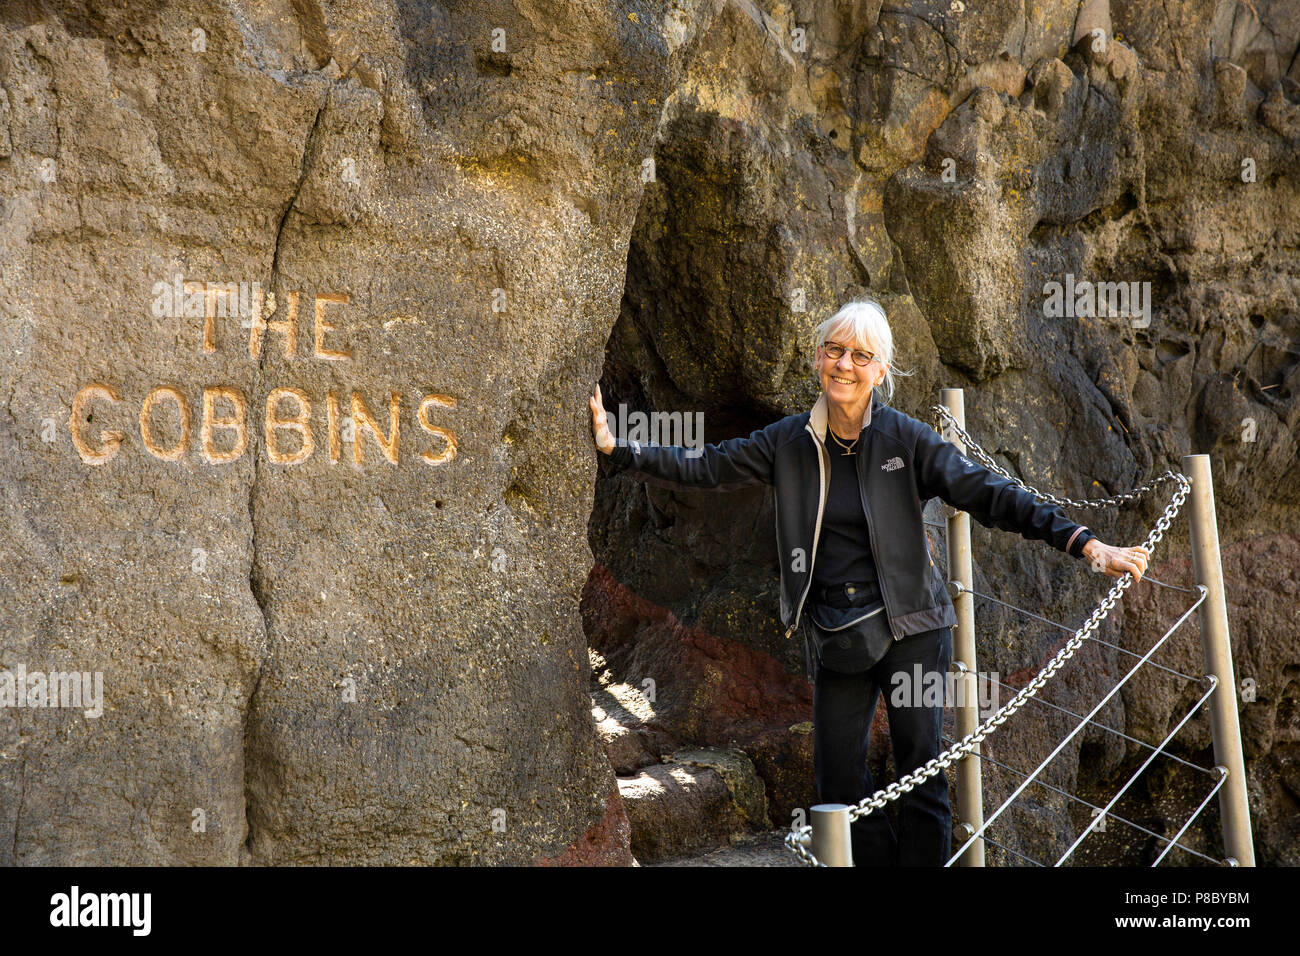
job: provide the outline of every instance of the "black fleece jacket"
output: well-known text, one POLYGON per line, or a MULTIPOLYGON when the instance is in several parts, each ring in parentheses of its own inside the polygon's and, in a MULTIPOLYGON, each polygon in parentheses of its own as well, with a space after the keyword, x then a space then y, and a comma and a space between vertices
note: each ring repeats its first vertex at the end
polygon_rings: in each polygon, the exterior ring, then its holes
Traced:
MULTIPOLYGON (((873 398, 864 416, 857 467, 871 550, 894 639, 956 624, 956 616, 945 585, 934 564, 923 527, 922 510, 925 502, 936 496, 984 524, 1045 542, 1078 558, 1083 547, 1094 535, 1085 527, 1067 519, 1056 506, 1040 500, 1010 480, 970 461, 931 427, 873 398)), ((785 417, 744 437, 707 445, 697 457, 687 457, 687 447, 620 443, 610 455, 614 471, 624 471, 638 480, 669 487, 701 487, 725 490, 763 482, 775 487, 776 538, 780 560, 780 616, 788 639, 798 627, 811 582, 830 479, 826 400, 824 393, 810 412, 785 417)))

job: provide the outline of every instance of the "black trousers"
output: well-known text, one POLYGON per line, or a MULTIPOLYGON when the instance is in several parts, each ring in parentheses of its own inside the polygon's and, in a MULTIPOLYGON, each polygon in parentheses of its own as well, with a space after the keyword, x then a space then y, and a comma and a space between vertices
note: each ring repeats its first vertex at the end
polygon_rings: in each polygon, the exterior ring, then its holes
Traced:
MULTIPOLYGON (((902 638, 867 672, 850 675, 820 669, 814 684, 814 758, 818 800, 823 803, 855 804, 878 789, 868 766, 868 740, 880 693, 884 691, 896 772, 899 778, 923 765, 941 752, 942 694, 913 692, 916 664, 921 664, 921 674, 937 673, 942 688, 953 656, 951 628, 946 627, 902 638), (893 680, 896 674, 906 674, 906 682, 893 680)), ((951 815, 947 777, 942 770, 898 799, 898 831, 897 837, 883 808, 857 819, 851 826, 853 861, 860 866, 943 866, 951 854, 951 815)))

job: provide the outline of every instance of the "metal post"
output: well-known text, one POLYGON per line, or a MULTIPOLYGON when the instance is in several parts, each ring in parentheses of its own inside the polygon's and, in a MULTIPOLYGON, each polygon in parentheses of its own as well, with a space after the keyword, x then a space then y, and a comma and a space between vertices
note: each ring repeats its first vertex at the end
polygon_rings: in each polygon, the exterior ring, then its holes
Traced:
POLYGON ((1190 503, 1190 534, 1195 582, 1208 588, 1201 610, 1201 637, 1206 673, 1217 677, 1218 684, 1208 700, 1215 762, 1227 770, 1228 778, 1219 792, 1219 804, 1225 851, 1238 866, 1255 866, 1244 763, 1236 698, 1237 688, 1232 659, 1214 499, 1210 456, 1200 454, 1182 456, 1183 473, 1191 480, 1190 503))
POLYGON ((810 850, 816 858, 827 866, 844 867, 853 866, 850 832, 849 807, 843 804, 822 804, 811 807, 812 842, 810 850))
MULTIPOLYGON (((948 566, 950 579, 959 582, 965 590, 952 597, 958 623, 954 633, 953 664, 958 670, 955 685, 960 691, 955 708, 956 739, 960 740, 975 730, 979 724, 978 695, 973 596, 969 592, 973 584, 970 514, 949 508, 947 523, 948 566)), ((969 827, 967 833, 975 833, 983 824, 982 783, 979 745, 957 763, 958 827, 969 827)), ((965 428, 963 389, 946 388, 941 390, 941 401, 961 427, 965 428)), ((957 863, 964 866, 985 866, 983 838, 973 842, 957 863)), ((955 433, 948 439, 963 452, 967 451, 965 445, 955 433)))

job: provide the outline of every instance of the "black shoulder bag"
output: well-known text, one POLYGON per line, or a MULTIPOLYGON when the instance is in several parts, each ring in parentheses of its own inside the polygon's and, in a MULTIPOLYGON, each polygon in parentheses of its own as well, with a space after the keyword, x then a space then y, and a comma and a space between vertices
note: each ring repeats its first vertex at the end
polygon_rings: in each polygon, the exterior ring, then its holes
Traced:
MULTIPOLYGON (((883 600, 858 608, 837 609, 814 605, 805 619, 806 624, 805 639, 816 667, 847 674, 861 673, 869 669, 882 659, 894 642, 883 600)), ((809 666, 810 676, 815 678, 815 670, 809 666)))

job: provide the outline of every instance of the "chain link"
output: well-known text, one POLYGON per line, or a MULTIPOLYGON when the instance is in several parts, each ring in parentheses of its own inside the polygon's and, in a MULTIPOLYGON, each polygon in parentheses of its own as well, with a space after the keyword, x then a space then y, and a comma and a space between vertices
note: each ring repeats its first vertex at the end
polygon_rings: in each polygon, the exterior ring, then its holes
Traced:
MULTIPOLYGON (((968 754, 1034 696, 1060 669, 1106 618, 1124 592, 1133 582, 1131 572, 1126 572, 1067 643, 1040 672, 1003 707, 969 734, 924 765, 850 808, 849 815, 850 822, 885 806, 968 754)), ((1101 507, 1140 499, 1164 481, 1175 481, 1180 485, 1146 540, 1147 549, 1152 552, 1177 515, 1192 485, 1186 476, 1169 471, 1144 485, 1111 498, 1080 501, 1059 498, 1040 492, 999 468, 941 404, 932 409, 948 420, 966 444, 989 468, 1013 481, 1037 497, 1054 503, 1082 507, 1101 507)), ((825 866, 804 844, 811 835, 813 827, 806 825, 788 831, 783 842, 806 865, 825 866)), ((967 590, 958 585, 959 591, 967 590)))
POLYGON ((793 829, 787 833, 784 839, 785 844, 804 865, 824 867, 827 865, 818 859, 804 846, 804 841, 812 835, 812 827, 806 825, 797 829, 793 829))
MULTIPOLYGON (((1080 508, 1098 508, 1138 501, 1163 482, 1176 480, 1179 476, 1168 470, 1162 475, 1136 488, 1108 498, 1078 500, 1051 495, 1026 484, 1000 467, 953 417, 945 405, 937 404, 930 408, 936 413, 936 421, 946 420, 948 424, 966 445, 968 450, 990 470, 1011 480, 1037 497, 1055 504, 1080 508)), ((946 441, 951 441, 946 427, 939 427, 939 431, 946 441)))

